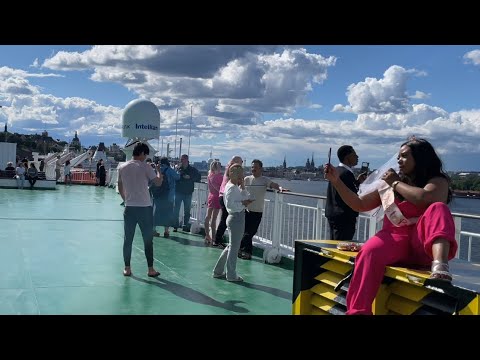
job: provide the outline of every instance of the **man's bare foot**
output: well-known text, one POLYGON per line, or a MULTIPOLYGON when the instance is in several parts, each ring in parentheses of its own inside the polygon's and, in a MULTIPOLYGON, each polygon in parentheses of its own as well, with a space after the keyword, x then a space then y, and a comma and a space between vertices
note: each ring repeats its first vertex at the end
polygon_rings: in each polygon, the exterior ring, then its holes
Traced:
POLYGON ((130 276, 132 275, 131 268, 132 267, 125 267, 125 269, 123 271, 123 275, 126 276, 130 276))

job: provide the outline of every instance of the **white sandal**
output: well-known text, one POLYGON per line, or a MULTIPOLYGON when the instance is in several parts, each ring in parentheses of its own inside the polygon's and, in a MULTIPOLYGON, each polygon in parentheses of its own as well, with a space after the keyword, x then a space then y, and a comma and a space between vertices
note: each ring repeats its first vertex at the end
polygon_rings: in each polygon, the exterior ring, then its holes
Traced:
POLYGON ((432 262, 430 279, 442 281, 447 282, 451 282, 452 280, 452 275, 449 270, 449 264, 447 263, 443 263, 439 260, 435 260, 432 262))

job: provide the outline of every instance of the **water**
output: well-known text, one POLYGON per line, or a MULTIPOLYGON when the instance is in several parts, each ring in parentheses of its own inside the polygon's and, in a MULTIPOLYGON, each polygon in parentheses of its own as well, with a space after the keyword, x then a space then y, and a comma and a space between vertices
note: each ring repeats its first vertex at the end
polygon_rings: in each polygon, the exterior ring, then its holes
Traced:
MULTIPOLYGON (((289 181, 285 179, 271 179, 281 186, 288 189, 292 192, 299 193, 322 196, 326 196, 328 184, 328 181, 309 181, 293 180, 289 181)), ((458 213, 480 215, 480 199, 470 198, 464 198, 454 197, 452 201, 449 205, 452 213, 458 213)), ((480 233, 480 220, 468 219, 462 219, 462 231, 466 231, 476 233, 480 233)), ((316 199, 312 199, 293 195, 287 197, 286 201, 307 206, 316 206, 316 199)), ((473 238, 472 249, 472 262, 480 262, 480 243, 479 239, 473 238)), ((460 245, 460 258, 466 259, 468 252, 468 238, 462 234, 460 245)), ((273 193, 267 193, 267 199, 273 199, 273 193)))

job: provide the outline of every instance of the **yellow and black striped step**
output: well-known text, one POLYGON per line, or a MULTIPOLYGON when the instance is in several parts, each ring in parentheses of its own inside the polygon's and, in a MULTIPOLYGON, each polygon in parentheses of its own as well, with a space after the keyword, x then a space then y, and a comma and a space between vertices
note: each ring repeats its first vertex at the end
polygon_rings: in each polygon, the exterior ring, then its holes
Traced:
MULTIPOLYGON (((400 267, 387 266, 381 287, 375 299, 372 310, 374 314, 420 315, 455 314, 476 315, 480 314, 479 302, 480 296, 480 266, 458 260, 452 260, 449 265, 455 279, 452 284, 436 282, 429 280, 430 272, 400 267)), ((353 269, 356 253, 338 250, 336 246, 339 241, 325 240, 304 240, 295 242, 295 254, 293 300, 292 314, 345 314, 346 308, 346 294, 348 290, 349 276, 353 269)))

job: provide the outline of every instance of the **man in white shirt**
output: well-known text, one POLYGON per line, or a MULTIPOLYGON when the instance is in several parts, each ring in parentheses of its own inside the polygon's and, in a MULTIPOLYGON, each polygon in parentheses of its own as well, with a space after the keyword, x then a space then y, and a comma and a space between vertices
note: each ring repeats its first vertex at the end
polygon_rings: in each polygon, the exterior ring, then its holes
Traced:
POLYGON ((149 149, 147 144, 138 142, 133 149, 133 159, 119 166, 118 171, 118 188, 121 196, 125 204, 124 217, 124 237, 123 254, 125 266, 123 273, 124 276, 131 276, 132 273, 130 264, 133 240, 137 222, 140 227, 144 243, 144 249, 148 267, 148 277, 158 277, 161 274, 153 268, 153 213, 152 202, 148 188, 150 181, 156 186, 161 186, 163 179, 161 172, 157 169, 157 175, 153 168, 145 162, 146 159, 149 154, 149 149))
POLYGON ((251 175, 244 178, 245 187, 254 201, 248 205, 245 215, 245 228, 238 257, 246 260, 250 260, 253 252, 253 244, 252 240, 257 231, 261 221, 263 213, 265 196, 268 188, 275 189, 279 191, 288 191, 266 177, 262 175, 263 171, 263 162, 257 159, 254 159, 251 164, 251 175))

